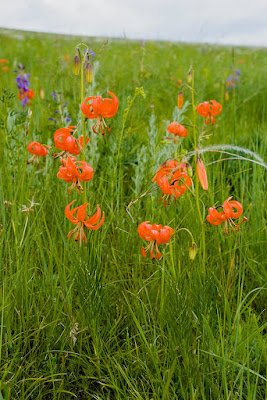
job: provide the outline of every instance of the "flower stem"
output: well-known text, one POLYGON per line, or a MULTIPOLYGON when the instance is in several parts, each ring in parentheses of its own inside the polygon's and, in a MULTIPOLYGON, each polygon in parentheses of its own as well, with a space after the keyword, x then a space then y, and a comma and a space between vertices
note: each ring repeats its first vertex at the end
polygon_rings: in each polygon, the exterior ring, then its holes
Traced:
MULTIPOLYGON (((199 182, 197 178, 195 181, 195 188, 196 202, 199 219, 201 224, 202 246, 202 258, 203 272, 205 272, 206 253, 205 246, 205 234, 204 225, 200 208, 199 189, 199 182)), ((194 155, 195 160, 195 164, 196 166, 197 159, 197 155, 198 145, 196 127, 196 115, 195 104, 194 93, 195 95, 194 86, 194 70, 192 67, 192 88, 191 92, 192 94, 192 98, 193 126, 193 133, 194 141, 195 157, 194 155)), ((201 252, 198 253, 201 255, 201 252)))
MULTIPOLYGON (((86 143, 85 123, 85 117, 83 113, 81 113, 82 123, 83 144, 83 148, 82 157, 83 161, 86 161, 85 153, 86 143)), ((83 67, 84 63, 84 60, 82 60, 81 71, 81 103, 82 105, 84 94, 84 71, 83 67)), ((83 201, 85 204, 87 199, 86 192, 86 182, 84 182, 83 189, 84 187, 83 197, 83 201)))

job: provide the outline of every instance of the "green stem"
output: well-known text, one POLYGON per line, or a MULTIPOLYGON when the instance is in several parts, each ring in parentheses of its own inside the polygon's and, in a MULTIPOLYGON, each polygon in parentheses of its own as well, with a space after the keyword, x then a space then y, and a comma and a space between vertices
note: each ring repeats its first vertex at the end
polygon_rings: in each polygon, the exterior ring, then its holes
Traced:
POLYGON ((186 228, 180 228, 174 233, 176 234, 180 232, 181 231, 186 231, 190 236, 192 240, 192 244, 196 243, 195 242, 194 238, 191 232, 186 228))
MULTIPOLYGON (((203 272, 205 272, 206 253, 205 246, 205 236, 204 225, 200 208, 199 189, 199 182, 197 178, 195 181, 195 188, 196 202, 199 219, 201 224, 202 246, 202 258, 203 272)), ((197 158, 198 142, 197 138, 196 125, 196 116, 195 105, 194 92, 195 94, 194 87, 194 69, 192 69, 192 101, 193 123, 193 133, 194 141, 195 157, 194 155, 195 160, 195 164, 196 166, 197 158)), ((201 252, 198 253, 201 254, 201 252)))
MULTIPOLYGON (((81 113, 82 121, 82 125, 83 143, 83 148, 82 157, 83 161, 86 161, 85 153, 86 143, 85 123, 85 117, 83 113, 81 113)), ((81 71, 81 103, 82 105, 84 94, 84 70, 83 68, 84 60, 82 60, 81 71)), ((83 195, 83 201, 85 204, 87 200, 86 191, 86 182, 84 182, 83 185, 84 190, 83 195)))

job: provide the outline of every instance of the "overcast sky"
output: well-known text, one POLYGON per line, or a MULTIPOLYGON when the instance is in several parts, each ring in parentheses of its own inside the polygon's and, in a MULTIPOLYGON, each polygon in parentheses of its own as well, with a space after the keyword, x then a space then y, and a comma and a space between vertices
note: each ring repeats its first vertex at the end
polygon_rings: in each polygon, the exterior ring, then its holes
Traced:
POLYGON ((95 36, 123 37, 142 39, 157 39, 192 42, 204 42, 224 44, 267 46, 267 0, 223 0, 217 1, 205 0, 93 0, 0 0, 0 27, 13 28, 26 30, 95 36))

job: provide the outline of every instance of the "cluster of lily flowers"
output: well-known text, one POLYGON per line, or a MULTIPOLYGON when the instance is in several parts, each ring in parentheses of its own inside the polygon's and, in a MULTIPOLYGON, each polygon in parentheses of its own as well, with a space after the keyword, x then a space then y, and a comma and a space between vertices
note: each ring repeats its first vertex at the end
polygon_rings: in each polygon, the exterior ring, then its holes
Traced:
POLYGON ((18 97, 21 101, 21 105, 23 106, 30 105, 30 99, 34 98, 35 94, 33 90, 29 88, 30 85, 29 80, 30 74, 26 74, 25 71, 25 67, 20 63, 19 62, 18 69, 13 72, 18 73, 16 77, 17 88, 19 89, 18 97))
MULTIPOLYGON (((82 183, 90 181, 94 175, 93 169, 85 160, 85 148, 90 138, 81 136, 76 138, 77 126, 71 126, 57 129, 54 135, 54 143, 59 153, 50 152, 51 147, 34 141, 28 144, 28 150, 33 156, 26 162, 39 164, 39 158, 49 154, 60 161, 57 177, 71 184, 68 188, 69 195, 73 189, 79 193, 84 192, 82 183), (82 154, 83 160, 76 159, 82 154)), ((181 160, 175 160, 171 159, 163 163, 158 169, 152 180, 160 189, 162 193, 159 203, 163 200, 165 209, 173 197, 175 202, 192 186, 192 168, 185 158, 181 160)), ((111 131, 105 120, 113 117, 117 113, 119 100, 112 92, 108 91, 110 98, 103 98, 99 96, 89 96, 81 103, 81 111, 87 119, 96 120, 92 128, 93 132, 104 135, 111 131)), ((86 210, 90 203, 86 202, 80 206, 71 207, 76 200, 72 200, 65 208, 65 215, 76 227, 67 234, 70 240, 74 234, 75 241, 80 243, 88 241, 84 230, 98 230, 105 221, 105 212, 101 213, 99 204, 95 212, 91 217, 86 210)), ((146 258, 146 252, 150 251, 150 259, 160 259, 161 253, 158 246, 169 242, 174 233, 174 229, 168 226, 144 221, 138 227, 138 235, 149 244, 141 249, 142 256, 146 258)), ((219 225, 224 222, 224 232, 228 234, 228 223, 234 232, 245 221, 246 217, 238 224, 233 221, 240 217, 243 211, 242 204, 229 197, 222 206, 210 207, 208 216, 206 218, 210 224, 219 225), (223 211, 216 211, 221 207, 223 211)), ((221 113, 223 107, 217 101, 211 100, 199 104, 196 109, 199 115, 203 117, 206 125, 212 125, 216 123, 215 117, 221 113)), ((171 140, 176 144, 183 138, 188 137, 188 129, 174 120, 167 128, 168 133, 173 136, 166 138, 171 140)), ((208 191, 208 181, 205 166, 201 158, 196 156, 196 171, 199 182, 204 190, 208 191)), ((18 86, 26 95, 29 91, 28 75, 23 74, 23 65, 17 78, 18 86)), ((80 52, 77 51, 73 63, 73 71, 77 76, 80 66, 80 52)), ((86 78, 89 83, 91 77, 92 68, 87 55, 85 67, 86 78)), ((177 105, 180 110, 183 105, 183 95, 180 91, 177 101, 177 105)), ((196 244, 192 242, 192 260, 196 254, 196 244)), ((56 101, 56 93, 52 94, 56 101)))
MULTIPOLYGON (((159 168, 155 176, 153 177, 152 182, 155 182, 162 191, 162 195, 159 199, 159 204, 164 198, 164 206, 169 205, 172 197, 174 198, 175 202, 189 189, 192 184, 192 169, 189 163, 185 160, 179 161, 171 159, 163 163, 159 168)), ((138 228, 138 232, 141 238, 149 242, 149 246, 141 248, 141 254, 146 258, 146 253, 149 249, 151 259, 160 258, 161 254, 157 245, 168 243, 174 233, 174 229, 168 226, 164 226, 154 223, 150 225, 150 221, 145 221, 140 224, 138 228)), ((224 222, 224 232, 229 235, 228 230, 229 223, 234 233, 235 229, 239 230, 239 226, 248 218, 244 217, 240 223, 236 223, 232 220, 239 218, 243 211, 242 205, 237 201, 232 201, 230 196, 221 206, 209 208, 209 213, 205 220, 214 225, 218 225, 224 222), (224 209, 220 213, 216 210, 220 207, 224 209)), ((205 125, 212 125, 216 123, 215 117, 221 113, 223 107, 217 101, 211 100, 199 104, 196 109, 199 115, 205 118, 205 125)), ((188 130, 182 125, 175 121, 167 126, 167 132, 173 135, 173 137, 166 137, 177 144, 181 139, 188 136, 188 130)), ((196 171, 199 182, 204 190, 208 191, 208 181, 205 166, 199 155, 196 160, 196 171)), ((196 246, 193 242, 189 252, 190 259, 194 259, 196 254, 196 246)), ((179 109, 182 108, 183 102, 182 92, 179 92, 177 104, 179 109)))
MULTIPOLYGON (((57 177, 72 185, 68 189, 69 195, 72 190, 77 190, 78 193, 83 192, 82 182, 87 182, 92 179, 94 174, 93 169, 85 160, 77 160, 76 156, 84 154, 84 148, 90 139, 81 135, 78 139, 75 135, 77 130, 75 126, 68 126, 70 127, 57 129, 54 135, 54 142, 55 146, 60 152, 50 154, 56 159, 60 158, 60 164, 57 177)), ((65 207, 65 215, 76 227, 68 233, 69 240, 74 235, 75 241, 80 243, 84 242, 87 243, 87 238, 83 229, 95 230, 99 229, 105 221, 105 213, 101 214, 101 210, 98 204, 96 212, 91 217, 85 212, 90 203, 85 203, 72 209, 71 206, 77 200, 74 200, 65 207)), ((88 119, 97 119, 93 129, 94 132, 103 134, 110 131, 104 119, 113 117, 117 111, 119 102, 116 96, 112 93, 108 92, 112 98, 102 98, 101 96, 89 97, 85 99, 81 106, 82 111, 88 119)), ((31 163, 36 162, 39 166, 39 158, 47 156, 50 146, 44 145, 37 142, 31 142, 28 146, 28 150, 33 156, 26 162, 31 163)))

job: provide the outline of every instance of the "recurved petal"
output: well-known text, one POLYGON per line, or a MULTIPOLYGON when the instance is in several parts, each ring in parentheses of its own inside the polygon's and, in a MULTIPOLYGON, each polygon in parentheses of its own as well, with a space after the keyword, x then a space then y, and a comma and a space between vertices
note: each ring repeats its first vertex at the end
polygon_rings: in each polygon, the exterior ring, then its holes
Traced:
POLYGON ((201 116, 206 117, 209 115, 211 109, 210 105, 208 101, 204 101, 206 102, 200 103, 197 107, 197 111, 201 116))
POLYGON ((212 116, 216 116, 220 114, 222 110, 222 105, 216 101, 214 100, 209 101, 212 103, 211 110, 211 114, 212 116))
POLYGON ((224 201, 223 205, 223 209, 227 219, 231 218, 232 213, 233 211, 231 206, 229 202, 232 198, 232 196, 230 197, 224 201))
POLYGON ((112 99, 106 98, 103 99, 103 102, 101 106, 101 115, 105 118, 109 118, 113 117, 116 113, 118 109, 118 106, 119 102, 117 97, 111 92, 107 91, 109 95, 113 98, 112 99))
POLYGON ((91 226, 93 225, 89 225, 85 223, 85 225, 87 228, 91 230, 95 230, 99 229, 104 222, 105 218, 105 214, 104 211, 102 217, 100 221, 97 225, 91 226))
POLYGON ((86 208, 89 203, 84 203, 86 204, 81 205, 78 210, 77 213, 77 217, 78 221, 83 222, 85 221, 86 208))
POLYGON ((97 210, 95 214, 91 217, 87 217, 86 221, 84 221, 85 226, 89 226, 93 225, 97 223, 97 221, 99 221, 101 214, 101 210, 98 204, 97 206, 97 210))
POLYGON ((64 145, 64 150, 69 152, 70 153, 74 155, 78 155, 80 152, 80 151, 76 142, 76 139, 72 136, 70 136, 66 138, 64 145))
POLYGON ((231 218, 233 218, 235 219, 240 217, 243 211, 243 207, 241 203, 237 201, 229 201, 229 205, 230 204, 232 209, 231 218), (233 210, 236 209, 236 212, 233 210))
MULTIPOLYGON (((96 97, 87 97, 83 102, 81 106, 81 110, 85 116, 89 119, 93 119, 98 117, 99 114, 97 108, 98 101, 94 99, 96 99, 96 97), (88 104, 86 103, 92 100, 92 102, 88 104), (94 106, 93 108, 93 104, 94 102, 94 106)), ((99 99, 99 96, 98 97, 99 99)), ((101 97, 100 98, 101 100, 101 97)))
POLYGON ((209 215, 210 215, 212 219, 218 221, 216 220, 223 222, 221 221, 225 220, 225 217, 224 212, 220 213, 219 213, 215 207, 210 207, 209 210, 209 215))
POLYGON ((167 177, 168 176, 163 176, 161 179, 160 176, 157 180, 157 183, 160 188, 164 194, 170 194, 168 195, 172 194, 172 193, 169 181, 167 177))
POLYGON ((157 244, 165 243, 165 244, 169 242, 170 238, 173 233, 173 229, 166 226, 160 232, 159 237, 157 241, 157 244))
MULTIPOLYGON (((217 219, 211 216, 210 214, 209 212, 209 214, 206 218, 208 222, 214 225, 219 225, 224 221, 220 218, 217 219)), ((210 212, 210 208, 209 211, 210 212)))
POLYGON ((77 162, 78 166, 80 169, 79 164, 81 164, 82 173, 78 173, 79 175, 79 180, 82 181, 88 181, 93 178, 94 172, 93 174, 93 169, 90 165, 85 162, 77 162))
POLYGON ((138 227, 138 232, 141 238, 147 241, 148 241, 152 240, 150 236, 150 232, 152 228, 152 226, 148 223, 151 221, 143 221, 138 227))
POLYGON ((74 224, 78 224, 79 221, 73 216, 73 214, 74 210, 72 210, 71 212, 70 207, 76 200, 74 200, 66 206, 65 210, 65 214, 68 219, 74 224))
POLYGON ((66 168, 68 172, 69 173, 74 175, 78 175, 78 172, 76 167, 75 162, 72 157, 68 156, 67 159, 66 164, 66 168))

